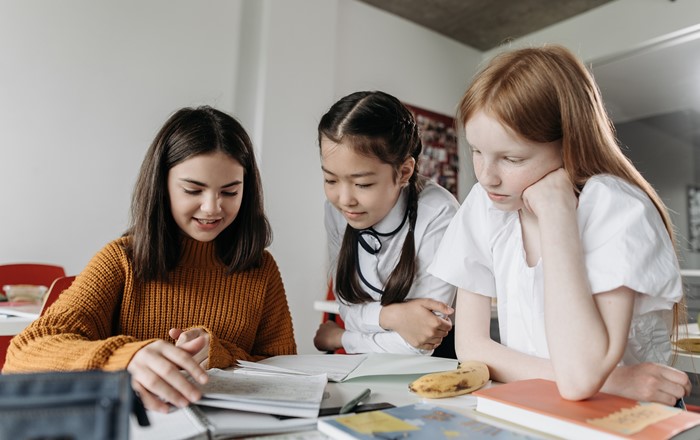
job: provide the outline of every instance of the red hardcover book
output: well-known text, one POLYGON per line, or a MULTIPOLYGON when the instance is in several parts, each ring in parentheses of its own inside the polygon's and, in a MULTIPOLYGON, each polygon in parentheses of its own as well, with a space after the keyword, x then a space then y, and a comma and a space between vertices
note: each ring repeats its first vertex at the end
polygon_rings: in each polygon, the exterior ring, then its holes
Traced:
POLYGON ((478 412, 549 434, 572 440, 611 439, 663 440, 700 439, 700 414, 690 412, 660 404, 639 402, 618 396, 600 392, 588 399, 581 401, 573 401, 562 399, 554 382, 540 379, 532 379, 509 383, 475 391, 478 412))

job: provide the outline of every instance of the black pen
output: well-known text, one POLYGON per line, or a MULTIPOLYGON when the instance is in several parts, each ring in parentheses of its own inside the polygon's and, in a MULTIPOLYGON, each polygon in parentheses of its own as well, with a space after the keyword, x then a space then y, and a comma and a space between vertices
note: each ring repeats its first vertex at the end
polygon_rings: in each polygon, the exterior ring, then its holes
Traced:
POLYGON ((366 388, 356 397, 352 399, 347 403, 340 408, 339 414, 345 414, 353 411, 358 404, 364 401, 370 396, 371 392, 370 388, 366 388))

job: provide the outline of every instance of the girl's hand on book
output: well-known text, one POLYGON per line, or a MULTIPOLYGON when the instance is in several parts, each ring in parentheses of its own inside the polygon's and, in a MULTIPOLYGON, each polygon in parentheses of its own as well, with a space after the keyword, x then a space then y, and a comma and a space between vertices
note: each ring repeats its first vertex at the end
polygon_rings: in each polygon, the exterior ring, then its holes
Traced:
MULTIPOLYGON (((138 350, 126 367, 132 377, 132 386, 141 398, 147 409, 168 413, 170 403, 178 407, 184 407, 201 398, 201 391, 180 372, 183 370, 188 373, 200 384, 205 384, 208 379, 207 373, 193 358, 187 351, 163 340, 158 340, 138 350)), ((204 344, 204 340, 200 338, 192 341, 193 345, 204 344)))
POLYGON ((625 366, 619 366, 613 370, 601 391, 619 395, 639 401, 656 402, 672 406, 681 398, 689 395, 692 387, 689 379, 686 373, 666 365, 648 362, 625 366))
POLYGON ((452 323, 446 317, 454 313, 454 309, 439 301, 427 298, 419 298, 400 303, 396 303, 382 307, 380 314, 380 324, 383 328, 395 331, 410 345, 419 349, 428 350, 433 350, 439 346, 443 339, 452 328, 452 323))
POLYGON ((210 340, 210 335, 204 328, 195 328, 185 331, 178 328, 172 328, 169 332, 170 337, 176 340, 176 347, 180 347, 190 353, 196 362, 198 362, 202 368, 207 369, 208 367, 210 340), (195 340, 200 339, 205 341, 203 345, 195 340))

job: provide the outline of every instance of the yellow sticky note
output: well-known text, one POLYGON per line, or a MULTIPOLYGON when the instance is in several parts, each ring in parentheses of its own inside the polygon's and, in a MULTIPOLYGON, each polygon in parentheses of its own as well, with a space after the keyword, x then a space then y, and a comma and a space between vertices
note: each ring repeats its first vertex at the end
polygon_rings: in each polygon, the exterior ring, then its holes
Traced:
POLYGON ((379 411, 373 411, 371 412, 362 413, 336 418, 337 422, 347 427, 360 433, 370 435, 373 433, 379 433, 401 431, 414 431, 419 429, 418 427, 386 413, 379 411))

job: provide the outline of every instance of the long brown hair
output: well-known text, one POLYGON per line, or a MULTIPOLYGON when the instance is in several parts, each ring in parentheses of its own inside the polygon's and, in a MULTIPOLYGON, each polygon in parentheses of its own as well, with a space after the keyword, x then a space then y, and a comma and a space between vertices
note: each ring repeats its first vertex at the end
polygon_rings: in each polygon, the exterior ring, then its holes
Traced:
MULTIPOLYGON (((476 76, 460 102, 458 116, 462 126, 479 110, 484 111, 527 140, 542 143, 552 142, 561 139, 564 168, 579 191, 591 176, 604 173, 619 177, 643 190, 654 204, 675 247, 674 229, 667 208, 653 187, 639 172, 621 150, 617 142, 613 125, 608 116, 598 88, 592 76, 580 60, 566 48, 556 45, 537 48, 526 48, 496 55, 476 76)), ((674 306, 674 325, 682 318, 685 304, 683 300, 674 306)))
POLYGON ((136 278, 144 281, 168 279, 168 275, 179 263, 181 256, 181 232, 172 216, 167 184, 168 172, 174 166, 196 155, 223 152, 240 163, 244 169, 243 195, 239 212, 234 222, 218 235, 214 241, 218 258, 228 267, 229 272, 241 271, 258 266, 261 262, 264 249, 270 244, 272 237, 271 229, 263 209, 262 187, 251 141, 243 127, 232 117, 214 108, 204 106, 196 108, 184 108, 173 114, 159 131, 146 154, 139 173, 132 196, 130 227, 125 234, 131 238, 127 250, 133 263, 136 278))
MULTIPOLYGON (((409 158, 414 158, 417 163, 423 147, 413 115, 397 98, 380 91, 363 91, 353 93, 340 99, 321 118, 318 128, 318 137, 319 147, 323 137, 337 143, 345 142, 360 154, 373 157, 393 167, 397 179, 401 165, 409 158)), ((417 174, 417 165, 408 182, 408 211, 409 231, 404 242, 399 261, 386 282, 381 297, 381 304, 385 305, 403 301, 409 293, 417 269, 414 232, 418 207, 418 197, 424 183, 423 178, 417 174)), ((336 272, 335 287, 338 297, 349 303, 360 303, 372 301, 372 297, 361 287, 356 271, 358 231, 347 224, 338 258, 336 272)))

